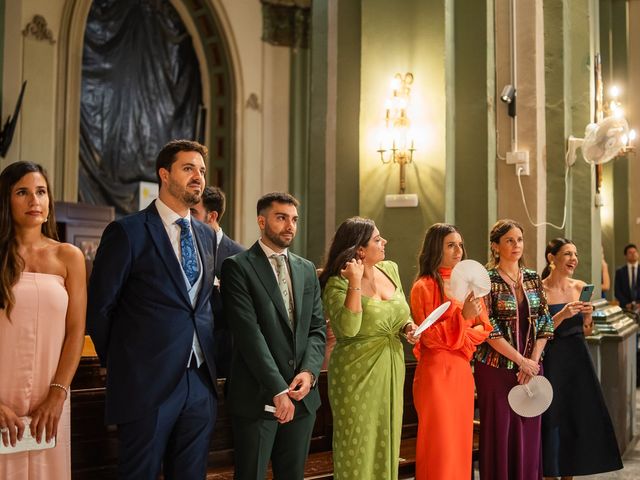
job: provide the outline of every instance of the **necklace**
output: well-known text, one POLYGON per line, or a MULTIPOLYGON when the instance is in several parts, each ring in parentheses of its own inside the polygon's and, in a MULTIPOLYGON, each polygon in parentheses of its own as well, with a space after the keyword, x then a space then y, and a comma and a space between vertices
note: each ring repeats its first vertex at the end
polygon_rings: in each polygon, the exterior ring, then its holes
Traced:
POLYGON ((497 268, 503 273, 511 280, 513 289, 515 290, 521 287, 519 280, 520 280, 520 269, 518 272, 518 280, 514 279, 511 275, 501 268, 499 267, 497 268))

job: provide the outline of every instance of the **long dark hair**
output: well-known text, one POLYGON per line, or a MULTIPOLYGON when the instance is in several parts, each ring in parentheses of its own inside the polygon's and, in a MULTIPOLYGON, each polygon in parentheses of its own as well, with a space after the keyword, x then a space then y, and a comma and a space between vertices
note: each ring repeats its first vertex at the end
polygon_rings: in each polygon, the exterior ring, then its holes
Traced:
POLYGON ((46 183, 49 202, 49 210, 47 221, 40 226, 42 234, 57 241, 57 234, 53 201, 49 183, 46 173, 42 166, 32 162, 19 161, 7 166, 0 175, 0 308, 5 309, 8 318, 15 304, 15 298, 11 288, 16 284, 24 268, 24 261, 18 252, 18 246, 16 241, 11 208, 11 195, 13 187, 26 175, 30 173, 38 173, 42 175, 46 183))
MULTIPOLYGON (((458 233, 462 237, 461 233, 454 225, 443 223, 436 223, 427 229, 422 246, 418 256, 418 272, 416 276, 416 280, 424 276, 429 276, 435 279, 440 289, 440 300, 442 301, 444 297, 443 281, 438 269, 442 261, 443 255, 443 246, 445 237, 452 233, 458 233)), ((462 259, 466 259, 466 252, 463 245, 462 259)))
POLYGON ((548 257, 549 254, 555 256, 564 246, 569 244, 574 245, 574 242, 569 239, 563 237, 559 237, 550 241, 547 245, 545 249, 545 257, 546 265, 543 270, 541 274, 541 279, 545 279, 550 275, 551 271, 550 263, 548 257))
POLYGON ((320 284, 323 289, 330 277, 335 275, 339 275, 346 263, 356 257, 358 248, 366 246, 371 238, 375 228, 375 224, 373 220, 361 217, 351 217, 343 222, 338 228, 334 236, 326 258, 325 264, 319 277, 320 284))
MULTIPOLYGON (((494 268, 499 264, 499 254, 491 249, 491 244, 494 243, 498 244, 503 236, 513 228, 516 228, 520 230, 524 238, 524 231, 521 225, 513 219, 501 219, 496 222, 492 228, 490 234, 490 259, 487 265, 487 269, 494 268)), ((518 263, 520 267, 524 266, 523 256, 521 256, 518 263)))

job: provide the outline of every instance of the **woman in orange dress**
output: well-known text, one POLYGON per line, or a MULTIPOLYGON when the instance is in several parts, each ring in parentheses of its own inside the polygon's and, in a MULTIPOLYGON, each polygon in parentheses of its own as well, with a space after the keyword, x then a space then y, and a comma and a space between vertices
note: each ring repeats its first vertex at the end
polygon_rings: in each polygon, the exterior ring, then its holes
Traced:
POLYGON ((45 173, 41 166, 30 162, 18 162, 8 165, 0 175, 0 331, 0 443, 6 447, 15 445, 27 432, 39 442, 57 439, 54 448, 16 452, 0 455, 0 480, 62 480, 71 478, 70 433, 70 384, 79 362, 84 341, 86 301, 86 278, 84 256, 77 247, 57 241, 53 200, 45 173), (25 416, 31 420, 28 425, 25 416))
POLYGON ((452 268, 466 256, 460 232, 452 225, 437 223, 427 230, 419 259, 419 273, 411 291, 411 308, 414 321, 419 324, 436 308, 449 299, 452 304, 436 323, 423 332, 414 349, 418 362, 413 383, 413 397, 419 420, 416 453, 416 480, 446 479, 452 480, 469 478, 472 466, 473 421, 474 407, 474 382, 470 365, 470 360, 478 344, 482 343, 492 330, 483 302, 470 296, 462 303, 452 299, 449 293, 449 280, 452 268))

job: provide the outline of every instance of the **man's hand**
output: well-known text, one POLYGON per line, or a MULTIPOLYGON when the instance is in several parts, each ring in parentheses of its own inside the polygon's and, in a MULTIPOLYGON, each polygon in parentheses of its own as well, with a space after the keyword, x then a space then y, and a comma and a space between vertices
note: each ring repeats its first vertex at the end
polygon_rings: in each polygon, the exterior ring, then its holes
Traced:
POLYGON ((312 384, 312 378, 309 372, 304 371, 295 376, 293 380, 289 386, 288 396, 294 400, 301 401, 309 392, 311 388, 312 384))
POLYGON ((274 405, 276 409, 274 415, 280 424, 289 422, 294 418, 295 407, 289 398, 287 394, 282 394, 280 395, 276 395, 273 399, 274 405))

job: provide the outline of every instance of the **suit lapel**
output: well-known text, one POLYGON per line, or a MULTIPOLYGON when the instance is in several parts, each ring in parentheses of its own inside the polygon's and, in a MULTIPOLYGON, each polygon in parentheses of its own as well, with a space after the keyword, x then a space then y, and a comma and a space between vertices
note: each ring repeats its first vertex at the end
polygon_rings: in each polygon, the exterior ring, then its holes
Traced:
POLYGON ((181 266, 174 251, 161 218, 155 206, 155 201, 147 208, 146 226, 152 240, 155 245, 160 257, 177 289, 181 294, 186 302, 191 306, 181 266))
POLYGON ((290 329, 291 327, 287 311, 272 267, 270 263, 257 241, 251 248, 249 254, 250 262, 267 293, 276 307, 282 319, 290 329))
POLYGON ((221 266, 221 259, 227 257, 228 245, 226 236, 223 236, 217 249, 215 263, 215 268, 216 272, 220 272, 221 266))
POLYGON ((196 305, 198 308, 206 296, 202 293, 211 286, 213 285, 213 279, 215 260, 218 254, 216 250, 217 243, 215 238, 216 232, 214 235, 213 244, 210 246, 204 244, 205 240, 205 232, 202 231, 201 226, 196 224, 196 222, 192 222, 192 229, 200 257, 203 270, 203 274, 198 294, 198 298, 196 301, 196 305), (207 253, 206 249, 212 250, 207 253), (213 261, 209 261, 209 259, 213 259, 213 261))

